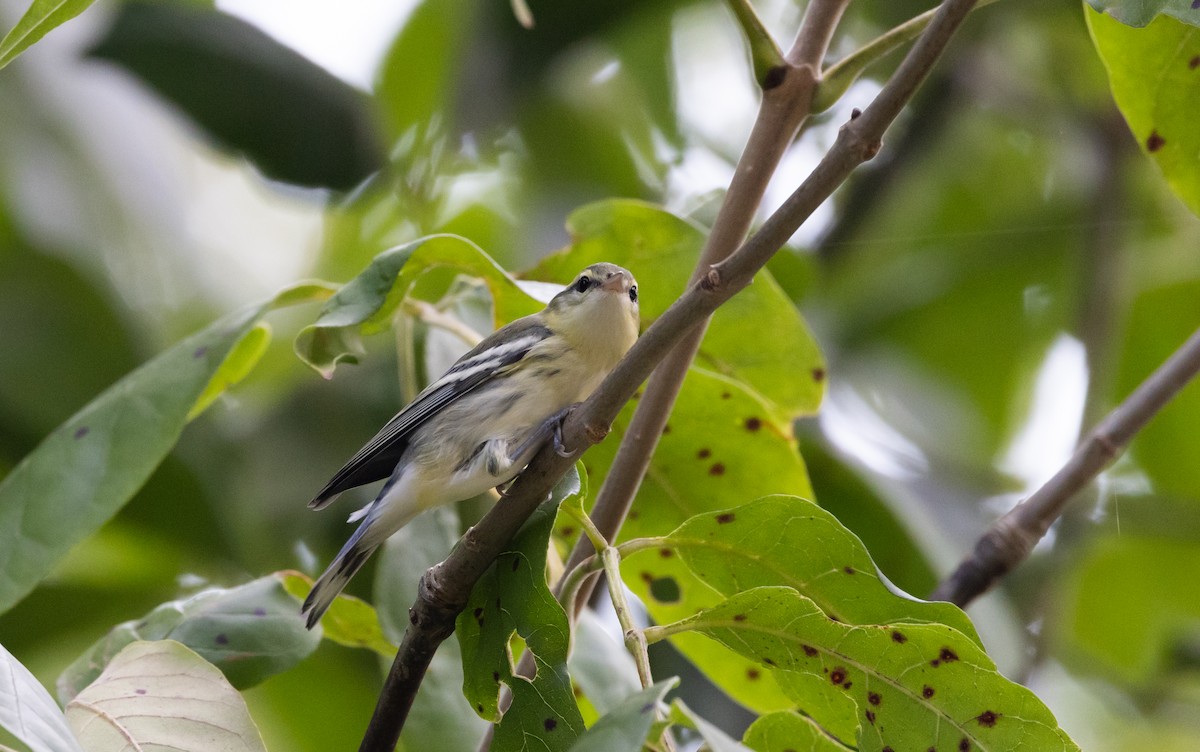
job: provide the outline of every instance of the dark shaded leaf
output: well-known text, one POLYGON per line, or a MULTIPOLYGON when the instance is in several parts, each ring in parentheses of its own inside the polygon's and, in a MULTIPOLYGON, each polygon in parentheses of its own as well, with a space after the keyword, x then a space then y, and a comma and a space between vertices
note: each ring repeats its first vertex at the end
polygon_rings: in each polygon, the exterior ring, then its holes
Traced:
MULTIPOLYGON (((409 610, 416 598, 420 578, 428 568, 445 559, 460 535, 458 515, 453 506, 435 508, 419 516, 388 539, 379 555, 373 591, 380 622, 386 635, 398 645, 410 623, 409 610)), ((463 665, 458 636, 453 634, 441 645, 434 656, 400 735, 403 749, 477 749, 488 724, 478 717, 463 695, 463 665)))
POLYGON ((1004 678, 981 648, 956 630, 939 624, 904 624, 888 626, 850 626, 831 619, 810 600, 786 586, 749 589, 668 629, 693 628, 754 661, 775 675, 796 703, 839 737, 858 735, 858 750, 911 749, 1009 751, 1023 747, 1044 752, 1079 749, 1057 725, 1052 714, 1031 691, 1004 678))
POLYGON ((1105 13, 1123 24, 1134 27, 1144 27, 1151 23, 1158 15, 1167 15, 1195 26, 1200 26, 1200 12, 1194 0, 1087 0, 1088 4, 1097 11, 1105 13))
POLYGON ((110 29, 88 54, 122 66, 179 108, 220 145, 244 155, 269 178, 304 186, 349 190, 384 165, 384 155, 365 95, 243 20, 216 11, 176 3, 130 2, 121 5, 110 29))
POLYGON ((210 589, 184 600, 163 604, 141 619, 120 624, 78 659, 58 678, 57 691, 63 701, 68 702, 95 680, 117 654, 131 643, 141 640, 173 640, 183 644, 220 669, 236 688, 248 688, 292 667, 312 652, 320 641, 321 633, 305 629, 298 609, 299 601, 285 589, 282 574, 264 577, 231 589, 210 589))

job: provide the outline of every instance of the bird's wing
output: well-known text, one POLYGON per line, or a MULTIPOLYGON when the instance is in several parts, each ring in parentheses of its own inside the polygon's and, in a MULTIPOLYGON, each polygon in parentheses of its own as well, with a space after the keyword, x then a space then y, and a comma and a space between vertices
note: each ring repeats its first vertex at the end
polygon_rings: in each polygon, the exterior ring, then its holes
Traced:
POLYGON ((391 476, 407 448, 413 432, 446 407, 503 372, 527 356, 532 348, 552 333, 535 316, 518 320, 485 339, 462 357, 442 376, 431 384, 393 418, 339 470, 309 504, 311 509, 320 509, 332 502, 337 495, 346 490, 391 476))

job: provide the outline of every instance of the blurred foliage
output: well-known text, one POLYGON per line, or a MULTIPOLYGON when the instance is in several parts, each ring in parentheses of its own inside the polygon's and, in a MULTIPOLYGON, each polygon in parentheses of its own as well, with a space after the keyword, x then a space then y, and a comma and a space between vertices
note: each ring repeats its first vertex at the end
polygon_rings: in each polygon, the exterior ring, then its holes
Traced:
POLYGON ((210 9, 157 2, 127 2, 121 5, 105 36, 88 52, 90 56, 117 64, 132 73, 196 121, 202 132, 222 146, 242 153, 269 178, 305 186, 349 190, 385 165, 384 157, 365 97, 331 74, 244 21, 210 9))
MULTIPOLYGON (((360 93, 248 24, 204 6, 133 3, 93 10, 24 49, 88 3, 0 2, 5 31, 0 80, 0 485, 0 537, 35 526, 47 549, 0 567, 8 599, 0 620, 0 644, 46 687, 117 625, 219 586, 233 593, 270 571, 319 569, 345 538, 338 515, 307 516, 302 503, 462 342, 414 317, 410 336, 387 334, 408 292, 443 311, 475 310, 474 329, 535 309, 531 289, 503 272, 532 267, 529 278, 560 282, 599 257, 630 266, 641 281, 644 320, 653 320, 682 288, 754 115, 753 67, 728 10, 717 2, 530 3, 535 28, 521 28, 506 2, 418 1, 377 62, 371 91, 360 93), (184 335, 309 274, 343 282, 388 267, 371 290, 349 285, 326 309, 272 312, 268 331, 255 311, 196 335, 213 339, 200 364, 184 335), (90 466, 129 474, 111 499, 75 456, 45 449, 76 435, 92 399, 118 404, 108 447, 155 445, 140 468, 96 454, 90 466), (292 334, 338 327, 359 364, 323 381, 292 355, 292 334), (12 502, 25 459, 70 492, 36 510, 12 502), (161 399, 128 389, 138 363, 186 359, 186 384, 157 381, 161 399), (458 269, 488 281, 462 294, 458 269), (420 247, 379 254, 440 232, 420 247), (340 190, 300 190, 264 179, 340 190), (199 399, 208 409, 183 429, 199 399)), ((988 520, 1058 467, 1083 423, 1120 401, 1194 330, 1200 318, 1200 232, 1194 186, 1195 12, 1188 3, 1091 2, 1135 30, 1073 2, 1007 0, 974 14, 874 160, 860 169, 746 293, 715 319, 621 540, 661 535, 771 492, 816 498, 867 565, 918 597, 967 549, 988 520), (1051 353, 1065 337, 1080 343, 1088 365, 1050 374, 1051 353), (1113 135, 1114 97, 1129 125, 1113 135), (1058 405, 1051 431, 1034 419, 1058 405)), ((1194 582, 1200 533, 1195 427, 1200 423, 1200 387, 1190 386, 1133 443, 1131 450, 1021 570, 972 614, 993 661, 1034 688, 1085 749, 1175 748, 1200 734, 1194 582)), ((421 571, 441 558, 479 509, 466 503, 413 523, 352 584, 355 599, 339 600, 315 653, 242 695, 270 750, 341 749, 360 736, 421 571)), ((798 685, 767 676, 760 652, 745 657, 694 633, 678 645, 721 689, 686 681, 676 691, 696 711, 690 724, 716 748, 742 732, 712 697, 722 691, 765 714, 744 737, 752 749, 776 750, 779 734, 809 734, 820 749, 840 746, 793 709, 798 685)), ((470 746, 485 728, 464 701, 457 640, 440 650, 401 747, 470 746)), ((663 624, 737 596, 653 548, 630 559, 622 573, 663 624)), ((900 57, 882 59, 796 139, 767 203, 789 190, 900 57)), ((572 655, 586 717, 605 738, 646 738, 624 664, 606 688, 572 655)), ((929 7, 909 2, 851 4, 830 50, 833 61, 929 7)), ((765 26, 785 49, 803 8, 790 0, 755 2, 765 26)), ((583 458, 595 491, 628 424, 629 407, 609 439, 583 458)), ((560 546, 580 534, 561 518, 552 537, 560 546)), ((995 698, 1024 702, 1025 690, 1004 683, 995 698)), ((963 657, 974 643, 961 633, 949 637, 963 657)))

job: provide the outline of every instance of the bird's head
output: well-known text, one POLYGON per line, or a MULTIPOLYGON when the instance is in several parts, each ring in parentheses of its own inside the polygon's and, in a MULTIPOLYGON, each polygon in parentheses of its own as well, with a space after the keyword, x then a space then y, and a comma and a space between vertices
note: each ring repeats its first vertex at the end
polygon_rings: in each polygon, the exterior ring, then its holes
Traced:
POLYGON ((568 286, 554 297, 547 307, 545 314, 550 327, 575 341, 589 343, 604 350, 618 351, 617 359, 636 341, 639 323, 638 288, 633 275, 626 269, 610 263, 596 263, 581 271, 568 286))

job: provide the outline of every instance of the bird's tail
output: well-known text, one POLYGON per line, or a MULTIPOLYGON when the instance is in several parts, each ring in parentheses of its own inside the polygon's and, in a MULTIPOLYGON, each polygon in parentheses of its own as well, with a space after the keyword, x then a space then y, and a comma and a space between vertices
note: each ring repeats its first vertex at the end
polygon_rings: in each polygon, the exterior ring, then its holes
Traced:
POLYGON ((378 543, 369 543, 363 540, 365 533, 372 520, 363 522, 343 547, 329 566, 314 584, 301 609, 301 615, 306 616, 306 626, 310 630, 317 624, 326 610, 379 545, 378 543))

